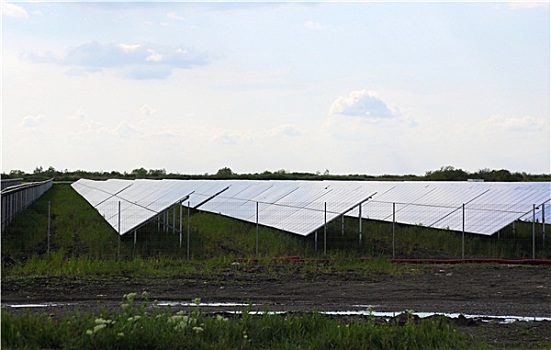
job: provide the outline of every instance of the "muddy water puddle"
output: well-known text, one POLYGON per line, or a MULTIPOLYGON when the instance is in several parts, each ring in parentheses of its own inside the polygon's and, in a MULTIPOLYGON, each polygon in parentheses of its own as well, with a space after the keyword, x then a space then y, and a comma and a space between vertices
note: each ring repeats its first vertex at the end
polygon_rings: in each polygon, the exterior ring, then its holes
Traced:
MULTIPOLYGON (((474 314, 432 312, 394 311, 376 311, 375 308, 384 308, 384 306, 378 305, 351 305, 349 310, 329 310, 317 311, 321 314, 337 316, 371 316, 387 320, 405 314, 409 314, 422 318, 426 318, 434 316, 444 316, 453 319, 464 318, 466 319, 479 320, 483 322, 492 322, 500 324, 508 324, 519 321, 526 322, 551 321, 551 317, 543 316, 490 315, 474 314)), ((203 302, 165 301, 158 301, 154 304, 158 307, 199 307, 206 309, 212 308, 214 312, 219 312, 231 314, 240 314, 244 312, 235 308, 248 308, 261 306, 263 305, 256 304, 233 302, 203 302)), ((34 309, 66 307, 80 307, 81 303, 77 303, 49 302, 51 303, 25 303, 9 304, 3 303, 1 308, 8 309, 34 309)), ((290 307, 287 310, 284 304, 277 305, 278 310, 269 311, 251 310, 246 310, 250 314, 284 314, 293 312, 290 307)))

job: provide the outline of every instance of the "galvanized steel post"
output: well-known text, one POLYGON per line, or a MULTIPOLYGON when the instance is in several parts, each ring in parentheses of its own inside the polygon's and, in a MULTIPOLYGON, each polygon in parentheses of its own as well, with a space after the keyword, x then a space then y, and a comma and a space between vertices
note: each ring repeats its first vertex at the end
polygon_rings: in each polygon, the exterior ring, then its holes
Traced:
POLYGON ((396 220, 395 213, 396 213, 395 208, 395 202, 393 202, 393 214, 392 233, 392 254, 393 260, 395 257, 395 224, 396 220))
POLYGON ((545 246, 545 203, 542 203, 542 250, 545 246))
POLYGON ((187 212, 187 249, 186 256, 189 261, 190 257, 190 201, 188 201, 187 212))
POLYGON ((533 204, 532 213, 533 214, 532 221, 532 259, 535 259, 535 244, 536 246, 535 237, 535 230, 536 212, 536 206, 537 205, 533 204))
POLYGON ((362 204, 360 204, 359 207, 359 243, 361 247, 362 241, 362 204))
POLYGON ((464 253, 465 251, 465 205, 463 202, 462 207, 462 259, 466 258, 465 257, 464 253))
POLYGON ((121 230, 121 203, 119 200, 118 205, 118 244, 117 259, 120 261, 121 240, 121 234, 120 236, 121 230))
POLYGON ((173 208, 173 220, 172 229, 173 227, 172 233, 175 234, 176 232, 176 209, 174 205, 173 208))
POLYGON ((183 207, 182 209, 183 204, 181 201, 179 204, 179 244, 180 250, 182 247, 182 235, 183 221, 182 223, 183 215, 183 207))
POLYGON ((255 257, 258 257, 259 247, 259 204, 257 200, 256 205, 256 250, 255 257))
POLYGON ((47 249, 48 257, 50 254, 50 245, 51 227, 51 201, 48 201, 48 215, 47 234, 47 249))
POLYGON ((327 204, 328 203, 324 202, 324 255, 326 255, 327 235, 327 204))

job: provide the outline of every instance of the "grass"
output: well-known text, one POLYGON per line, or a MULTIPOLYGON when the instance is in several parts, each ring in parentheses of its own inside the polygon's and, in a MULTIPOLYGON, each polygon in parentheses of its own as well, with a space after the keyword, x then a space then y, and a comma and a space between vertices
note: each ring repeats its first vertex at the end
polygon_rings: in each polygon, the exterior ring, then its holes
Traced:
POLYGON ((2 310, 2 348, 128 349, 142 348, 147 349, 332 349, 338 348, 403 349, 455 349, 482 348, 451 327, 444 318, 429 320, 416 320, 409 315, 403 324, 378 322, 373 317, 350 319, 334 318, 316 313, 278 315, 267 312, 256 316, 244 309, 242 314, 229 317, 218 314, 204 314, 198 306, 199 300, 195 309, 187 313, 158 308, 147 300, 147 292, 141 294, 131 293, 125 295, 119 312, 104 311, 97 315, 73 313, 57 319, 41 314, 30 314, 16 316, 2 310))
MULTIPOLYGON (((376 271, 394 274, 403 273, 404 269, 388 261, 393 255, 392 223, 362 220, 363 237, 360 245, 358 219, 345 218, 343 232, 340 219, 328 225, 326 247, 323 232, 318 232, 317 248, 313 236, 301 237, 266 227, 258 227, 258 257, 256 253, 257 229, 255 225, 211 213, 191 211, 189 222, 185 213, 182 223, 184 233, 180 245, 180 235, 169 230, 165 232, 159 224, 152 222, 138 229, 136 244, 132 232, 121 237, 119 251, 119 237, 95 209, 67 184, 56 184, 29 208, 17 216, 12 223, 2 234, 2 276, 75 276, 121 274, 136 276, 156 276, 169 277, 199 271, 206 273, 220 271, 237 259, 258 258, 258 264, 269 270, 277 267, 273 257, 290 256, 332 260, 328 266, 314 260, 288 270, 303 273, 318 271, 340 272, 353 270, 362 273, 376 271), (47 250, 48 203, 51 203, 51 240, 49 255, 47 250), (188 247, 186 227, 190 226, 190 243, 188 247), (191 260, 187 261, 188 249, 191 260), (327 249, 327 256, 322 253, 327 249)), ((398 258, 461 258, 461 233, 396 224, 394 255, 398 258)), ((517 259, 532 258, 532 224, 517 222, 514 234, 510 226, 492 237, 465 235, 465 257, 512 258, 517 259)), ((538 232, 536 239, 538 258, 551 258, 551 241, 543 248, 542 235, 538 232)), ((177 228, 179 215, 174 215, 177 228)))

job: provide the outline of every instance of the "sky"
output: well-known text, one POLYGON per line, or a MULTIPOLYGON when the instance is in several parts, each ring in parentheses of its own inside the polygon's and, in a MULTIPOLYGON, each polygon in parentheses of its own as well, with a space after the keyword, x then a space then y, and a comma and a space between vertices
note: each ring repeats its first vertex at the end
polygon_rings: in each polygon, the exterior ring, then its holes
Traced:
POLYGON ((171 2, 2 2, 2 173, 16 170, 31 172, 38 167, 74 170, 131 172, 135 168, 158 169, 184 174, 211 174, 226 166, 236 173, 279 171, 342 174, 424 174, 447 165, 473 172, 483 169, 504 169, 535 174, 550 173, 550 2, 307 2, 303 3, 171 2))

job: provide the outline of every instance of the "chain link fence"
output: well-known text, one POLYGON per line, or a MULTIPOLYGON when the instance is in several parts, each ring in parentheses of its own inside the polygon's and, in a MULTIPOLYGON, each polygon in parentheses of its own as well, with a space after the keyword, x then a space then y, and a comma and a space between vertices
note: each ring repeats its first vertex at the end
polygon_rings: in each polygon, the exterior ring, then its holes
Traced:
MULTIPOLYGON (((551 244, 545 237, 550 228, 545 217, 551 212, 550 203, 533 204, 531 210, 524 213, 515 211, 514 207, 495 204, 441 204, 432 206, 407 203, 390 203, 367 201, 359 207, 354 203, 334 203, 320 202, 275 204, 249 201, 237 202, 209 202, 208 212, 190 208, 189 202, 173 205, 159 214, 122 205, 117 201, 102 202, 104 218, 83 199, 60 200, 48 194, 14 217, 12 222, 2 231, 2 260, 24 259, 61 251, 68 256, 86 256, 91 258, 122 259, 169 256, 184 259, 204 259, 225 256, 239 258, 270 256, 324 257, 336 252, 346 252, 354 256, 423 259, 499 258, 516 259, 551 259, 551 244), (118 234, 121 227, 132 227, 123 235, 118 234), (491 235, 486 233, 497 227, 501 228, 491 235)), ((159 207, 167 206, 171 203, 159 203, 159 207)))

